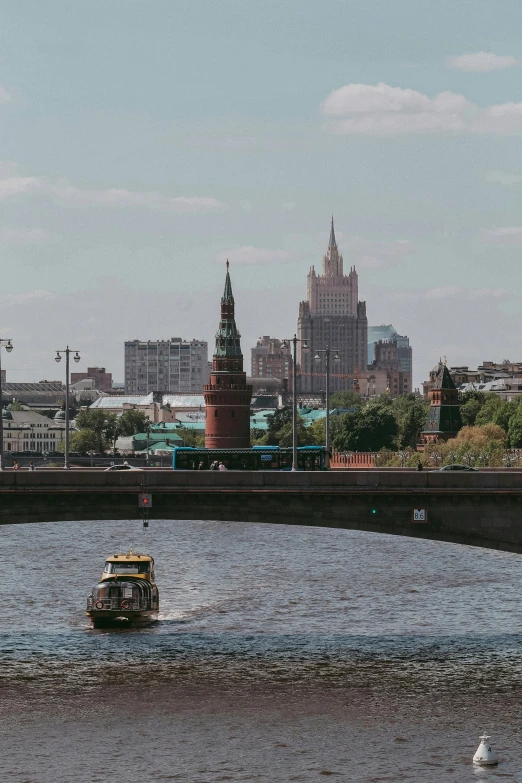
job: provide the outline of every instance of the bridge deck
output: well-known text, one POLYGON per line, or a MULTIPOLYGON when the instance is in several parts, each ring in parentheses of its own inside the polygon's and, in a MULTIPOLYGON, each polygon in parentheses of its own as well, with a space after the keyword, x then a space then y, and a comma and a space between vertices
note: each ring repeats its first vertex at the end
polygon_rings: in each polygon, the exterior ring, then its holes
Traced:
POLYGON ((138 493, 152 493, 151 518, 244 521, 315 525, 382 532, 484 546, 522 553, 522 471, 505 470, 462 473, 417 471, 356 470, 329 472, 189 472, 162 470, 115 472, 81 469, 73 470, 7 471, 0 473, 0 524, 97 519, 139 519, 142 513, 138 506, 138 493), (413 521, 413 509, 424 509, 427 521, 423 523, 413 521))

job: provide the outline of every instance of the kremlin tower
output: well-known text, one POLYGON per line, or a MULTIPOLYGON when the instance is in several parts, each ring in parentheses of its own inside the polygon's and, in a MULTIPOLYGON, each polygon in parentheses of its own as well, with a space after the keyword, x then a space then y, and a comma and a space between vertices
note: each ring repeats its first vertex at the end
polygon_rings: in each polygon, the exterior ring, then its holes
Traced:
POLYGON ((250 448, 250 403, 252 395, 252 387, 246 384, 246 374, 243 370, 243 359, 240 343, 240 335, 235 324, 234 301, 229 272, 228 260, 224 292, 221 302, 221 318, 216 336, 216 341, 209 383, 203 387, 206 406, 206 420, 205 447, 211 449, 227 449, 250 448))

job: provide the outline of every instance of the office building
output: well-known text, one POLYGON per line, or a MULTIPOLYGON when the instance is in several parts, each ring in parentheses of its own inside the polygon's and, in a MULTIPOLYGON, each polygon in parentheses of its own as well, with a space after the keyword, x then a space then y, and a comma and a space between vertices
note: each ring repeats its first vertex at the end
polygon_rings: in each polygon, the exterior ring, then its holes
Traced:
POLYGON ((313 266, 310 270, 307 279, 307 300, 300 302, 298 322, 298 360, 300 367, 299 392, 314 392, 324 390, 326 377, 324 349, 328 346, 339 355, 340 361, 330 364, 330 391, 336 391, 353 389, 356 372, 365 371, 367 366, 367 330, 366 303, 358 300, 358 277, 354 266, 346 276, 343 270, 343 258, 338 249, 332 218, 328 247, 322 263, 322 274, 317 274, 313 266), (308 348, 303 344, 306 339, 308 348), (314 359, 317 354, 320 361, 314 359))
POLYGON ((282 380, 287 378, 289 388, 291 386, 293 373, 292 362, 292 354, 289 340, 281 340, 267 336, 263 336, 259 338, 255 347, 251 349, 251 376, 254 378, 272 378, 282 380))
POLYGON ((201 392, 209 377, 208 362, 208 343, 201 340, 186 341, 178 337, 174 337, 169 340, 149 341, 134 340, 125 342, 125 394, 146 395, 153 391, 176 392, 201 392))
POLYGON ((71 373, 71 384, 76 384, 82 381, 89 380, 94 380, 94 388, 99 391, 110 391, 112 388, 112 374, 107 372, 104 367, 88 367, 87 372, 75 372, 71 373))

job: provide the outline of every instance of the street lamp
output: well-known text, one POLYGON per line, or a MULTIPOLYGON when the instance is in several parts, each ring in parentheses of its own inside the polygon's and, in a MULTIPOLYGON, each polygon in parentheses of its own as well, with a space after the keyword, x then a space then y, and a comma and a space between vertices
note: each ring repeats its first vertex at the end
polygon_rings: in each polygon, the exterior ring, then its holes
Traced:
POLYGON ((1 372, 1 348, 4 347, 9 354, 13 349, 11 339, 0 339, 0 470, 3 470, 3 401, 2 395, 1 372))
POLYGON ((55 360, 58 364, 62 358, 61 354, 65 354, 66 358, 66 386, 65 409, 65 442, 64 465, 64 469, 69 469, 69 389, 69 375, 70 353, 74 352, 75 354, 73 358, 76 363, 80 361, 80 356, 78 352, 71 349, 67 346, 65 350, 57 350, 55 360))
MULTIPOLYGON (((294 336, 290 342, 293 343, 293 377, 292 381, 293 395, 292 420, 292 471, 298 471, 297 450, 297 342, 303 342, 303 349, 308 349, 308 341, 299 339, 294 333, 294 336)), ((287 341, 283 341, 281 345, 282 348, 287 348, 289 346, 287 341)))
POLYGON ((321 358, 320 354, 325 353, 326 385, 326 397, 325 401, 326 409, 326 423, 325 446, 328 457, 330 453, 329 415, 329 391, 330 369, 330 353, 334 350, 333 360, 336 362, 342 361, 337 349, 332 349, 327 345, 325 349, 318 350, 314 357, 314 361, 321 362, 321 358))

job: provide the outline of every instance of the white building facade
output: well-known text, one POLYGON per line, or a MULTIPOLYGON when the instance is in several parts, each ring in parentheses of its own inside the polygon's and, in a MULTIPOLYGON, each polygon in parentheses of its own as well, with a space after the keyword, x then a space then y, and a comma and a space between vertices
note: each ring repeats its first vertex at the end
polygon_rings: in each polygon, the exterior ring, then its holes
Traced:
POLYGON ((65 424, 63 412, 59 412, 54 420, 30 410, 18 411, 3 410, 3 453, 39 452, 43 454, 56 451, 58 446, 65 436, 65 424))

